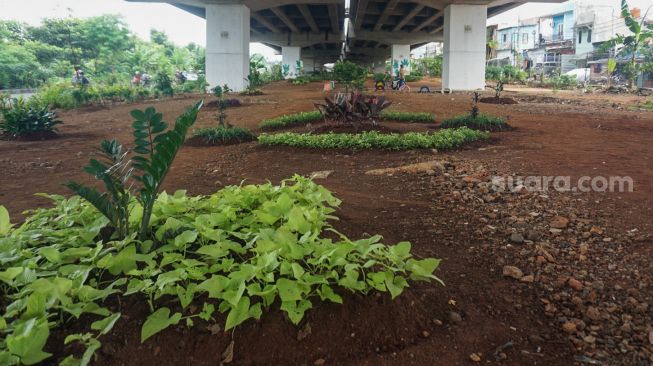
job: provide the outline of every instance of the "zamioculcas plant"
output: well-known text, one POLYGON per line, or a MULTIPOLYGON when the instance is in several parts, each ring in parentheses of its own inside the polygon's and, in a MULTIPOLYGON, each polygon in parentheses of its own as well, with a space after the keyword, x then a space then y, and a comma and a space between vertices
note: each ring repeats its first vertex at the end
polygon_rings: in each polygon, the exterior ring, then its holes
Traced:
POLYGON ((74 182, 68 182, 67 187, 97 208, 110 222, 119 237, 123 238, 129 234, 129 220, 132 179, 139 183, 136 198, 142 207, 143 213, 138 233, 141 240, 145 240, 149 233, 149 225, 155 200, 163 182, 179 150, 183 144, 188 130, 194 123, 204 102, 200 101, 177 118, 173 128, 166 131, 168 125, 163 120, 163 116, 151 106, 144 111, 134 110, 130 113, 135 120, 132 125, 135 145, 133 151, 136 155, 127 160, 128 151, 123 153, 123 147, 115 140, 101 142, 100 152, 105 157, 101 160, 91 159, 85 171, 103 182, 106 192, 74 182))

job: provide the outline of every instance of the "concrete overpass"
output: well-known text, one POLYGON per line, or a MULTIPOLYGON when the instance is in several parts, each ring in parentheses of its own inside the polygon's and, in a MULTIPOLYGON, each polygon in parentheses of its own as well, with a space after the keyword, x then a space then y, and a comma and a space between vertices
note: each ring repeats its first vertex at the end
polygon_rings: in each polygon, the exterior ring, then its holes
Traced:
MULTIPOLYGON (((447 90, 476 90, 484 87, 486 30, 487 18, 532 1, 524 0, 127 0, 143 2, 162 2, 172 4, 207 20, 206 65, 207 82, 212 86, 226 83, 236 90, 245 89, 249 66, 249 42, 260 42, 281 51, 283 65, 288 78, 297 76, 299 66, 303 65, 305 71, 311 71, 318 65, 338 60, 341 56, 366 64, 385 65, 386 59, 391 58, 394 73, 400 64, 408 62, 411 49, 432 41, 444 42, 443 86, 447 90)), ((539 0, 535 2, 561 3, 565 0, 539 0)))

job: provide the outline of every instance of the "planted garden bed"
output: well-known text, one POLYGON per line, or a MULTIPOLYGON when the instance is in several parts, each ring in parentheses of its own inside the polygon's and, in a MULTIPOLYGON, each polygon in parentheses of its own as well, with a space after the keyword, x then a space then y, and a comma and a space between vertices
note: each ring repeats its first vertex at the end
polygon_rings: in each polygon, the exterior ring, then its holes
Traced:
POLYGON ((447 150, 459 148, 469 143, 489 138, 489 134, 465 128, 443 130, 433 133, 420 133, 412 132, 401 134, 393 133, 385 134, 374 131, 364 132, 355 134, 343 133, 311 134, 300 134, 291 132, 274 134, 261 134, 257 140, 264 145, 278 145, 319 149, 375 149, 398 150, 429 149, 447 150))

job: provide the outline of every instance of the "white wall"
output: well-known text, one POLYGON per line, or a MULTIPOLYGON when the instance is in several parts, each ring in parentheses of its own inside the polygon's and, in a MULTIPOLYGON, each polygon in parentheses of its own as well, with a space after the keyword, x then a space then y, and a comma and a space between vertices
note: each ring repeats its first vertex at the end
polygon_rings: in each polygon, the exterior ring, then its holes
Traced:
POLYGON ((206 5, 207 44, 206 49, 206 75, 209 88, 219 85, 227 84, 232 89, 236 91, 243 91, 247 85, 246 79, 249 73, 250 12, 246 6, 238 4, 220 4, 218 5, 206 5))
POLYGON ((487 5, 474 5, 454 4, 445 7, 444 40, 443 81, 443 89, 457 91, 485 89, 485 65, 486 37, 487 5))

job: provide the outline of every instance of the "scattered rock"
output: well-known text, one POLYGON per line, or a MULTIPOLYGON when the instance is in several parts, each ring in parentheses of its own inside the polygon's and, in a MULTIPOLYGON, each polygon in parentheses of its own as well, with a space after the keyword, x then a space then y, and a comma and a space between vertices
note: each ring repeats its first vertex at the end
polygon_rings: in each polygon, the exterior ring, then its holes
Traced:
POLYGON ((518 233, 512 233, 510 237, 510 241, 514 243, 520 244, 524 242, 524 238, 522 234, 518 233))
POLYGON ((476 362, 480 362, 481 360, 481 359, 480 355, 476 353, 471 353, 469 357, 471 361, 476 362))
POLYGON ((577 330, 577 326, 575 323, 571 322, 566 322, 562 325, 562 329, 567 333, 572 334, 576 332, 577 330))
POLYGON ((521 278, 520 281, 526 283, 533 283, 534 281, 534 275, 528 275, 521 278))
POLYGON ((458 313, 453 311, 449 313, 449 317, 450 321, 454 323, 458 323, 462 322, 462 316, 458 313))
POLYGON ((319 366, 324 365, 326 363, 325 359, 319 358, 321 359, 318 359, 314 361, 314 365, 319 366))
POLYGON ((562 216, 558 216, 554 217, 550 224, 551 228, 558 229, 563 229, 567 228, 570 222, 571 221, 567 218, 562 216))
POLYGON ((595 321, 597 321, 601 319, 601 315, 599 310, 595 307, 593 306, 589 306, 585 313, 585 314, 588 319, 595 321))
POLYGON ((327 170, 323 171, 319 171, 313 172, 309 175, 310 179, 325 179, 329 177, 333 172, 332 170, 327 170))
POLYGON ((583 285, 582 282, 579 281, 572 277, 573 278, 569 278, 568 283, 571 288, 577 291, 581 291, 583 289, 583 285))
POLYGON ((523 277, 524 277, 522 270, 514 266, 507 265, 503 267, 503 276, 506 277, 510 277, 519 280, 523 277))

